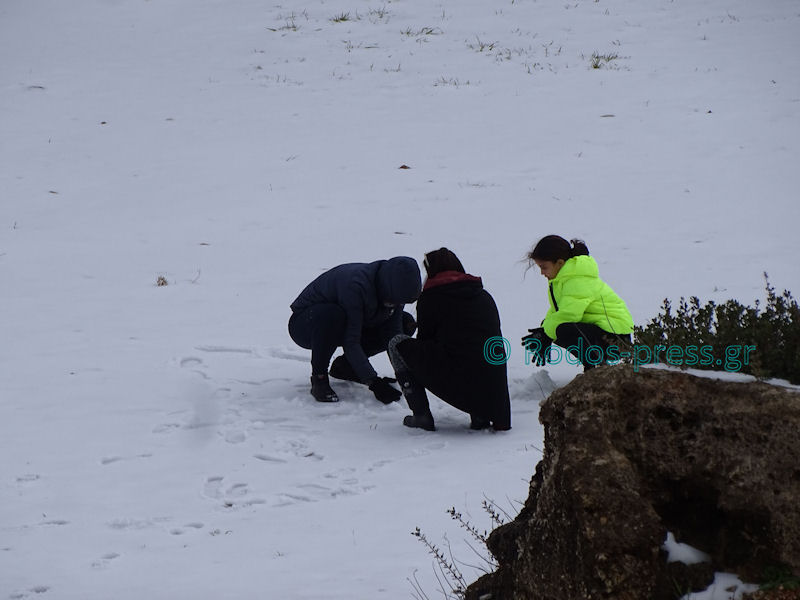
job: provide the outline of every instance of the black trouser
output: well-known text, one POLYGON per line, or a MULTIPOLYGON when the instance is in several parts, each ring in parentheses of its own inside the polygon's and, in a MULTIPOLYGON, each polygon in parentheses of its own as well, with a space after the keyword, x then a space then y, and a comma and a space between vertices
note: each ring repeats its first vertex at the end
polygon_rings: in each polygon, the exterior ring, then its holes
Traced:
POLYGON ((631 343, 631 334, 620 335, 607 332, 596 325, 587 323, 563 323, 557 327, 554 343, 564 348, 579 361, 586 369, 590 369, 601 364, 605 364, 608 360, 618 360, 621 352, 625 352, 631 343))
MULTIPOLYGON (((328 304, 317 304, 292 314, 288 325, 290 337, 301 347, 312 350, 312 374, 327 373, 331 358, 338 347, 342 346, 347 323, 346 312, 340 305, 330 303, 328 304)), ((386 350, 388 342, 398 332, 391 330, 390 321, 374 327, 366 327, 362 330, 361 347, 367 356, 373 356, 386 350)), ((415 324, 413 317, 407 313, 403 313, 403 326, 410 322, 415 324)))

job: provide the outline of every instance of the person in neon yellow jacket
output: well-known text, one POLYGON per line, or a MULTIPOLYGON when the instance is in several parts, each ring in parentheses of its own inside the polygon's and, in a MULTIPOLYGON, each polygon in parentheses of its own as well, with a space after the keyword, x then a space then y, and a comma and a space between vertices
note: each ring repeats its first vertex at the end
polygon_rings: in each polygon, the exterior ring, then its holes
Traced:
POLYGON ((529 334, 521 340, 539 367, 552 359, 551 347, 552 343, 564 348, 582 364, 585 370, 604 363, 619 361, 630 341, 634 326, 632 317, 624 301, 599 277, 597 263, 589 254, 586 244, 579 240, 568 241, 560 236, 550 235, 541 239, 527 255, 530 265, 536 265, 549 281, 549 308, 540 328, 529 330, 529 334))

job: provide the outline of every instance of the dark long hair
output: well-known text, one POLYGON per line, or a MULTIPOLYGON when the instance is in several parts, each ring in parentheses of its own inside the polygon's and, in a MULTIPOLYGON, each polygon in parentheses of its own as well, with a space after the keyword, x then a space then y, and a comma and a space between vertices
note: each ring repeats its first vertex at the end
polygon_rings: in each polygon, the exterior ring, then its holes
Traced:
POLYGON ((431 278, 443 271, 456 271, 461 273, 465 272, 463 265, 455 254, 449 249, 443 247, 439 249, 432 251, 426 254, 423 263, 428 277, 431 278))
POLYGON ((539 260, 554 262, 561 260, 565 261, 573 257, 583 255, 589 255, 589 251, 584 241, 577 239, 573 239, 569 241, 557 235, 548 235, 539 240, 539 241, 527 255, 529 263, 539 260))

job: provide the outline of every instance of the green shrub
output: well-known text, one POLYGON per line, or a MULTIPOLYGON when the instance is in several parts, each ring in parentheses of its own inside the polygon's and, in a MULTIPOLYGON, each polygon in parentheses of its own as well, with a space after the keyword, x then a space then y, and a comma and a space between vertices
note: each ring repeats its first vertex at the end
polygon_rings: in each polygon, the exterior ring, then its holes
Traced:
POLYGON ((732 299, 720 304, 710 301, 702 305, 697 297, 681 298, 676 311, 668 298, 663 301, 660 314, 643 327, 635 328, 636 344, 650 348, 678 346, 683 349, 691 347, 706 348, 707 352, 700 354, 701 359, 694 363, 684 362, 679 363, 703 369, 718 369, 724 364, 726 370, 747 373, 760 378, 781 378, 800 385, 800 307, 789 291, 785 290, 779 296, 769 282, 765 272, 766 302, 763 307, 758 299, 751 307, 732 299), (737 347, 742 351, 735 360, 731 360, 737 347))
POLYGON ((779 565, 766 568, 763 575, 764 580, 759 587, 760 590, 800 590, 800 576, 793 574, 791 568, 785 565, 779 565))

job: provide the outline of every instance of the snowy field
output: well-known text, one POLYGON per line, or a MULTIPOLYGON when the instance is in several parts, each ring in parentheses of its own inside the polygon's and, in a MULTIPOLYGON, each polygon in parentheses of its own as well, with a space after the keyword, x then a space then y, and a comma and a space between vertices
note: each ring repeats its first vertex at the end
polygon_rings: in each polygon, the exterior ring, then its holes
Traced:
MULTIPOLYGON (((796 0, 511 1, 289 0, 282 5, 251 0, 1 0, 0 13, 0 599, 395 599, 419 597, 412 580, 432 599, 441 596, 430 557, 411 533, 416 527, 467 564, 479 563, 446 510, 454 506, 481 529, 492 526, 481 504, 487 497, 512 515, 523 501, 543 444, 537 409, 542 398, 580 373, 567 363, 541 369, 525 365, 519 339, 546 311, 546 281, 520 260, 535 241, 549 233, 585 238, 605 280, 626 300, 639 325, 655 315, 666 296, 750 302, 763 296, 763 270, 776 288, 800 292, 797 232, 800 219, 800 3, 796 0), (290 303, 309 280, 336 264, 423 253, 449 246, 495 297, 510 345, 511 432, 469 432, 468 417, 432 398, 437 433, 403 428, 404 405, 382 406, 361 385, 333 383, 343 401, 321 406, 308 395, 309 353, 293 345, 286 331, 290 303)), ((391 374, 385 355, 372 361, 382 376, 391 374)), ((461 566, 469 582, 481 572, 461 566)))

